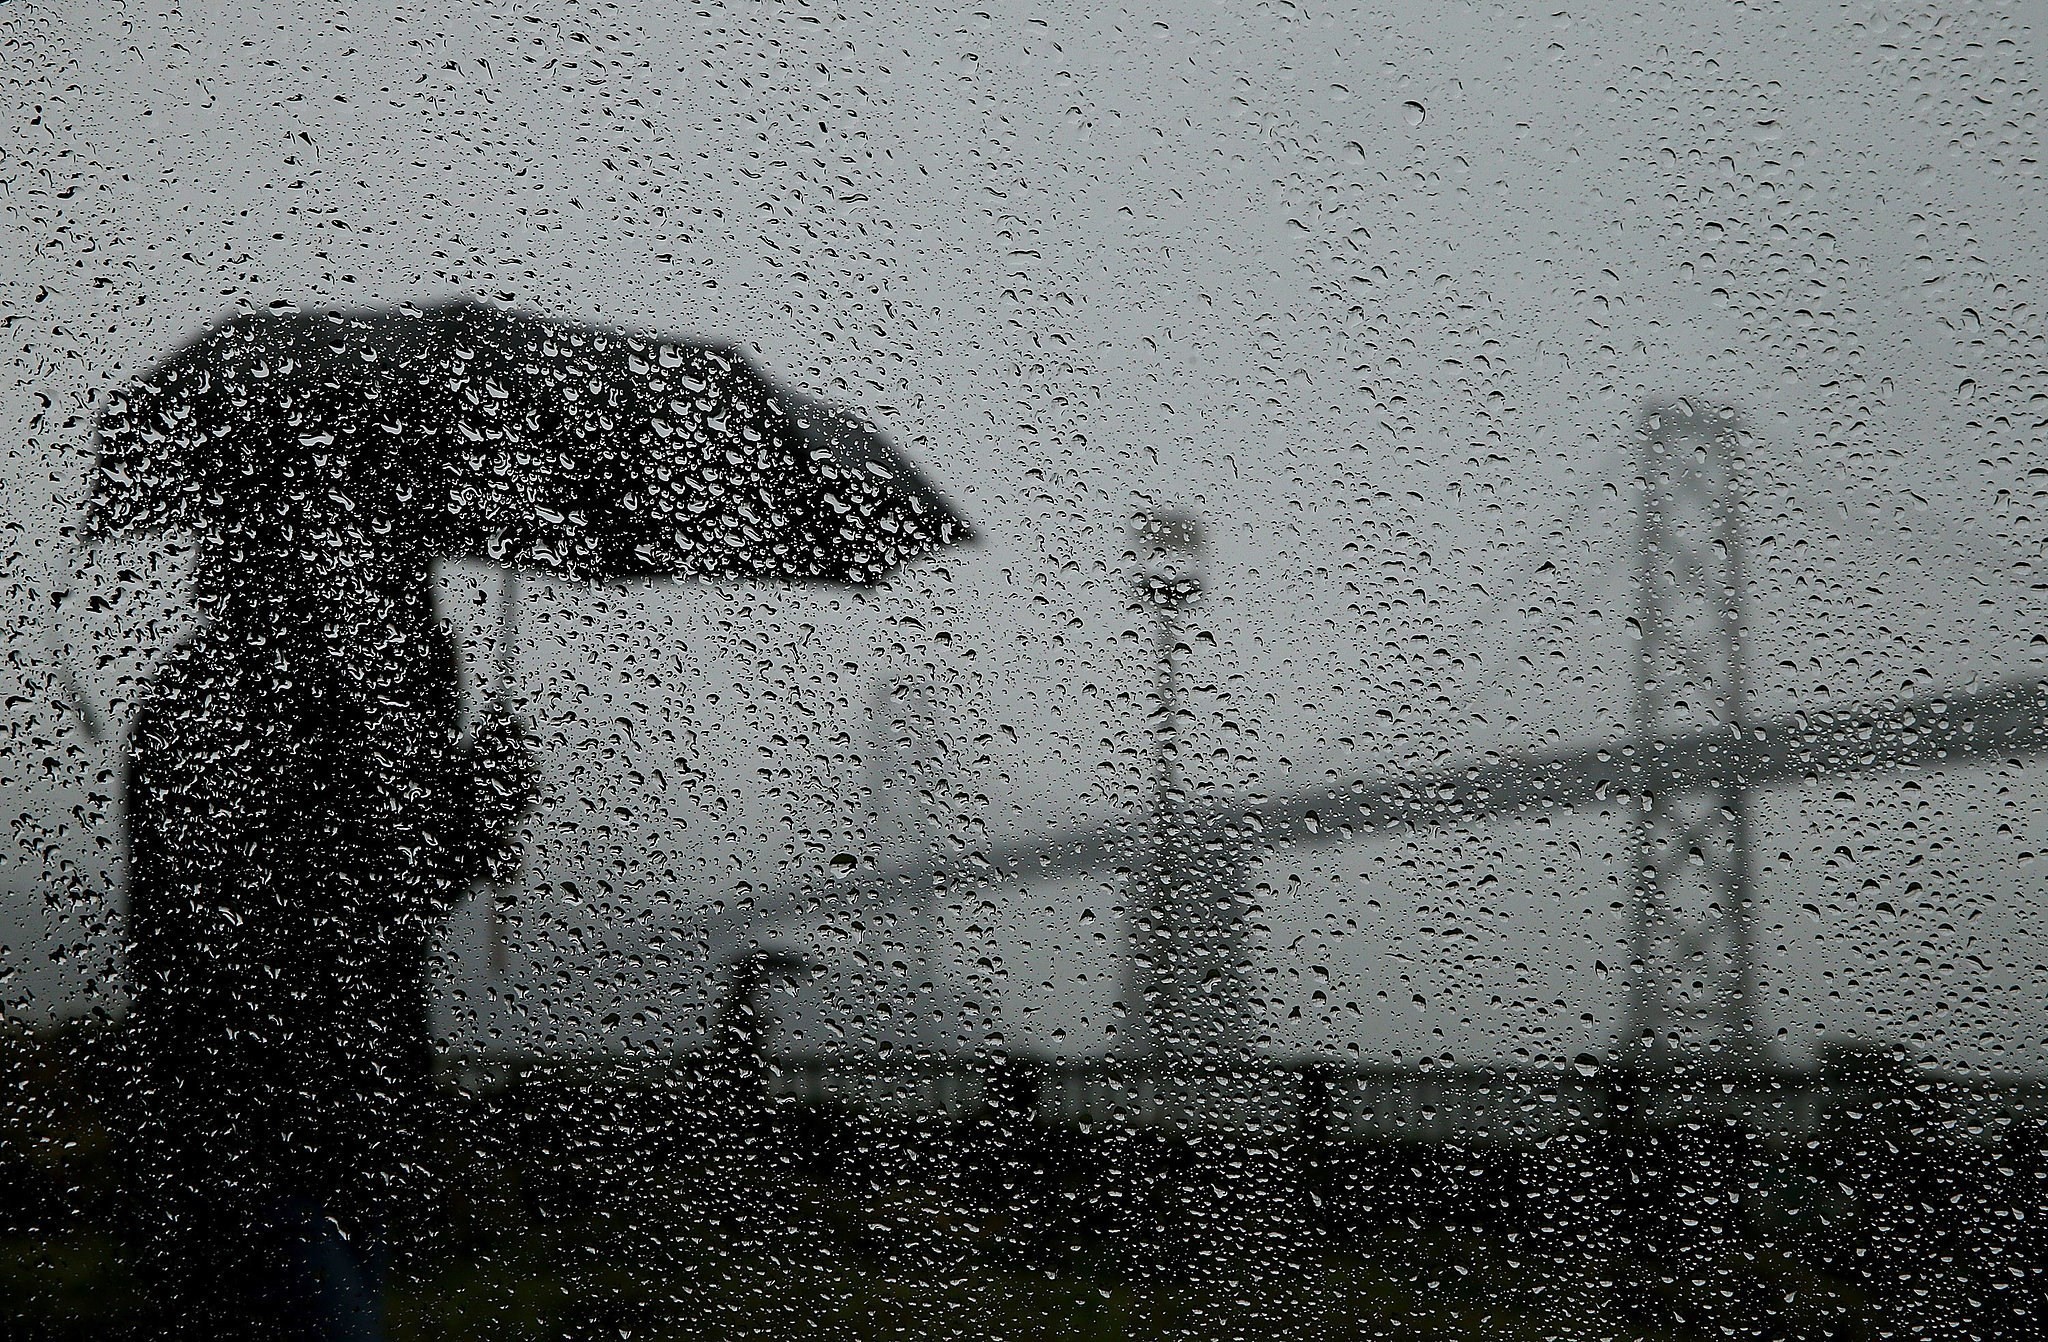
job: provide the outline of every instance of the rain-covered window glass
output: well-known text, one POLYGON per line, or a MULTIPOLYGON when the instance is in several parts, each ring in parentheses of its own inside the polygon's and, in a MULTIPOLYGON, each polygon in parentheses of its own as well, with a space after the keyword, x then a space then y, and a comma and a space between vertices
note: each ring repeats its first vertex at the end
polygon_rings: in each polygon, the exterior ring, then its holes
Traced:
POLYGON ((2048 575, 2048 354, 2040 19, 2024 5, 1348 5, 1232 0, 1202 6, 48 5, 0 6, 7 154, 0 176, 0 623, 0 1334, 21 1339, 2038 1338, 2048 1324, 2048 575))

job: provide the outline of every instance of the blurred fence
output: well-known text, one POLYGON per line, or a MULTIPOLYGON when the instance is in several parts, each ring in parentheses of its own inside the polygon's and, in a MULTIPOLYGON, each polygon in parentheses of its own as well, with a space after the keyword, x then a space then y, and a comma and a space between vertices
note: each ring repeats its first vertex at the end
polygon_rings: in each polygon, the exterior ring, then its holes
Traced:
MULTIPOLYGON (((1174 1082, 1130 1072, 991 1058, 972 1069, 907 1061, 886 1073, 727 1049, 638 1064, 575 1058, 452 1070, 406 1212, 392 1314, 399 1337, 982 1337, 1354 1337, 2039 1336, 2048 1303, 2048 1111, 2041 1088, 1928 1075, 1876 1053, 1840 1050, 1807 1076, 1464 1073, 1264 1066, 1202 1078, 1240 1100, 1193 1111, 1174 1082)), ((122 1197, 121 1031, 103 1025, 5 1037, 0 1059, 9 1098, 0 1132, 0 1308, 12 1339, 140 1336, 123 1264, 138 1228, 122 1197)))

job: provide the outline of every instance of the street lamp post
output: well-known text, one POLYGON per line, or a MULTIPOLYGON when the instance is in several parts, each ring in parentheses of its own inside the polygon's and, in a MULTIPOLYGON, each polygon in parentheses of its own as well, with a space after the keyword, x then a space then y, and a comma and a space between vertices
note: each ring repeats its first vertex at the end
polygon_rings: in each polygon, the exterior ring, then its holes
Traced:
POLYGON ((1150 1059, 1155 1070, 1189 1041, 1186 1016, 1193 1005, 1180 990, 1187 968, 1186 948, 1177 944, 1192 932, 1174 910, 1179 887, 1184 881, 1185 782, 1179 756, 1179 718, 1182 710, 1177 661, 1183 615, 1203 594, 1200 566, 1204 548, 1201 524, 1193 515, 1177 512, 1147 512, 1134 519, 1131 535, 1134 597, 1153 624, 1154 654, 1150 741, 1151 802, 1149 850, 1139 872, 1132 908, 1130 973, 1126 997, 1134 1017, 1132 1050, 1150 1059))
POLYGON ((1181 617, 1204 593, 1200 563, 1204 549, 1200 521, 1191 515, 1176 513, 1142 515, 1134 527, 1134 552, 1139 556, 1135 580, 1139 602, 1153 615, 1155 662, 1153 754, 1154 810, 1162 831, 1174 801, 1184 790, 1178 754, 1178 719, 1181 710, 1176 652, 1179 644, 1181 617))

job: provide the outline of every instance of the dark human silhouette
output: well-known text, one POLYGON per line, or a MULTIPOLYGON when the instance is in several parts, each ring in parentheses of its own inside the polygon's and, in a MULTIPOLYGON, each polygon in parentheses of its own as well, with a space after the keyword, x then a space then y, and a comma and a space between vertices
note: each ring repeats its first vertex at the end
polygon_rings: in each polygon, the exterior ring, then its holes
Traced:
POLYGON ((165 1335, 213 1339, 378 1339, 388 1210, 405 1194, 432 1069, 425 968, 437 928, 465 890, 511 862, 513 826, 533 795, 534 769, 509 710, 496 706, 466 738, 459 726, 456 655, 427 594, 434 558, 483 557, 585 581, 680 575, 864 584, 970 534, 944 501, 882 438, 846 414, 777 387, 734 348, 587 327, 459 299, 423 308, 245 314, 201 334, 111 398, 101 418, 88 536, 181 530, 194 538, 203 629, 161 669, 135 726, 127 792, 138 1174, 147 1251, 144 1274, 165 1335))
POLYGON ((433 616, 423 560, 345 541, 329 527, 322 555, 244 545, 230 562, 214 556, 200 576, 210 624, 168 660, 134 729, 129 781, 131 975, 139 1056, 137 1162, 149 1245, 144 1270, 164 1335, 200 1338, 374 1338, 381 1335, 379 1288, 389 1207, 408 1191, 405 1178, 433 1068, 427 990, 428 955, 443 918, 473 883, 498 877, 513 857, 513 826, 533 793, 533 766, 509 712, 489 712, 468 740, 459 733, 455 649, 433 616))

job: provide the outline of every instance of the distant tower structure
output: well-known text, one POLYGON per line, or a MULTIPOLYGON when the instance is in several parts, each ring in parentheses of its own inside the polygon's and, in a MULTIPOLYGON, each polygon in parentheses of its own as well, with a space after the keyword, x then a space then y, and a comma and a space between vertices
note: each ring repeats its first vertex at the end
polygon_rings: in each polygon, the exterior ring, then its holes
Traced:
POLYGON ((867 845, 874 861, 891 882, 882 888, 888 907, 868 916, 871 961, 855 972, 856 990, 883 1004, 887 1039, 916 1053, 946 1052, 986 1041, 993 1024, 988 1006, 999 999, 988 964, 1000 965, 1000 949, 989 941, 987 926, 959 916, 962 899, 975 885, 962 863, 968 801, 938 708, 939 697, 933 681, 920 673, 882 677, 874 685, 865 766, 868 794, 867 845), (905 881, 906 872, 920 872, 918 879, 905 881))
POLYGON ((1245 937, 1241 910, 1233 895, 1239 872, 1228 854, 1197 831, 1204 809, 1191 804, 1182 768, 1180 726, 1184 711, 1180 657, 1185 651, 1184 616, 1203 594, 1204 537, 1199 519, 1187 513, 1159 512, 1137 516, 1131 532, 1135 599, 1153 620, 1155 665, 1150 728, 1152 783, 1149 849, 1134 876, 1127 1000, 1137 1003, 1142 1027, 1132 1044, 1157 1076, 1188 1080, 1230 1065, 1243 1053, 1248 1027, 1243 961, 1245 937))
POLYGON ((946 775, 945 746, 939 723, 936 692, 930 680, 911 676, 879 679, 873 691, 870 739, 866 764, 870 812, 869 835, 874 851, 900 863, 931 856, 931 845, 951 815, 944 798, 950 782, 946 775))
POLYGON ((1642 495, 1639 525, 1638 617, 1641 639, 1635 694, 1636 750, 1653 752, 1679 735, 1705 733, 1727 741, 1725 764, 1687 781, 1687 789, 1638 798, 1639 852, 1625 1061, 1647 1070, 1669 1070, 1683 1057, 1716 1068, 1744 1069, 1762 1061, 1755 1015, 1749 801, 1738 767, 1746 752, 1746 575, 1740 504, 1740 451, 1745 431, 1732 413, 1674 400, 1646 406, 1638 441, 1642 495))

